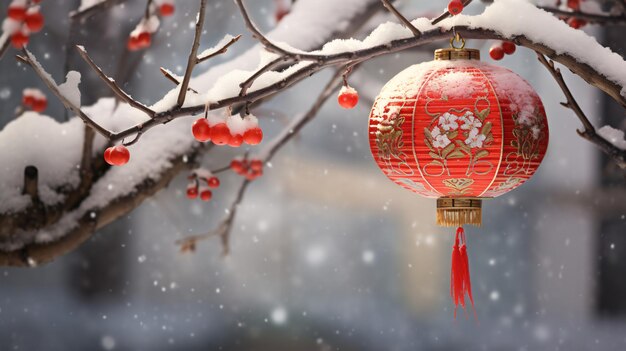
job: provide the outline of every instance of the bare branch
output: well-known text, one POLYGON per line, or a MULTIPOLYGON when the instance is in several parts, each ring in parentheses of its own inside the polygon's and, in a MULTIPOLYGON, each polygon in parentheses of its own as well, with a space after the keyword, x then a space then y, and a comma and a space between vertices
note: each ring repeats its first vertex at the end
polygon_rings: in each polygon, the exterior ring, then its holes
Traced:
POLYGON ((70 110, 82 119, 87 124, 99 133, 109 139, 112 139, 117 135, 109 131, 101 126, 83 112, 80 107, 75 105, 60 92, 56 83, 54 82, 49 74, 45 72, 36 59, 27 49, 23 49, 24 56, 17 56, 18 59, 32 67, 35 72, 52 92, 62 103, 66 108, 70 110))
POLYGON ((184 103, 187 92, 188 87, 193 69, 198 61, 197 57, 197 53, 200 39, 204 22, 206 5, 206 0, 200 0, 200 7, 195 27, 195 31, 194 38, 191 50, 189 56, 185 73, 183 80, 180 86, 179 94, 177 100, 177 106, 182 107, 184 103))
POLYGON ((197 57, 196 60, 196 64, 199 63, 203 62, 221 54, 223 54, 227 52, 228 48, 238 41, 241 37, 241 35, 236 35, 238 36, 234 37, 223 46, 221 48, 197 57))
POLYGON ((97 66, 89 56, 84 48, 80 45, 76 45, 76 48, 80 55, 83 59, 97 74, 100 79, 123 101, 124 101, 133 107, 143 112, 152 118, 156 113, 150 108, 134 99, 124 91, 118 86, 114 79, 106 75, 99 66, 97 66))
POLYGON ((288 61, 294 62, 287 56, 281 56, 271 61, 267 64, 258 70, 251 76, 245 81, 240 84, 241 89, 239 95, 241 97, 245 96, 248 90, 256 80, 262 75, 267 72, 288 61))
MULTIPOLYGON (((451 16, 451 14, 446 10, 439 16, 431 21, 431 24, 435 25, 436 24, 451 16)), ((462 2, 464 8, 468 6, 472 1, 473 0, 465 0, 462 2)))
POLYGON ((581 19, 586 21, 590 23, 606 25, 621 25, 626 24, 626 17, 624 14, 616 16, 617 15, 610 15, 592 14, 580 11, 574 11, 562 10, 557 8, 549 7, 539 6, 537 7, 558 16, 563 16, 581 19))
POLYGON ((247 28, 250 30, 254 38, 256 39, 269 51, 277 54, 289 56, 293 56, 296 55, 278 46, 272 42, 260 32, 260 31, 252 21, 244 5, 242 0, 235 0, 235 4, 236 3, 241 13, 247 28))
POLYGON ((10 45, 10 39, 8 33, 2 33, 2 35, 0 35, 0 59, 2 58, 8 49, 10 45))
POLYGON ((626 150, 621 150, 597 133, 590 121, 580 107, 566 84, 559 68, 557 68, 552 60, 547 60, 543 54, 537 53, 538 59, 547 69, 556 81, 566 97, 567 103, 560 103, 565 107, 571 109, 582 123, 584 128, 583 130, 577 130, 578 134, 582 137, 593 143, 612 159, 617 165, 623 169, 626 169, 626 150))
POLYGON ((381 1, 387 10, 389 11, 401 21, 405 27, 411 30, 414 35, 414 36, 419 38, 421 36, 421 32, 405 17, 393 6, 389 0, 381 0, 381 1))
MULTIPOLYGON (((175 84, 178 85, 180 84, 180 80, 175 76, 174 76, 172 72, 168 70, 163 67, 160 67, 160 71, 165 77, 166 78, 175 84)), ((191 91, 197 94, 198 94, 198 91, 190 87, 188 87, 187 91, 191 91)))

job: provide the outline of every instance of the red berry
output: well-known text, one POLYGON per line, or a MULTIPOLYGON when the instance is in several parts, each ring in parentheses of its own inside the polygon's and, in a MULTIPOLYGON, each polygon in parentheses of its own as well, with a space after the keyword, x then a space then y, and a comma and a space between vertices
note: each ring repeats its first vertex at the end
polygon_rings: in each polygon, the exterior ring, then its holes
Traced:
POLYGON ((245 168, 242 162, 242 161, 235 159, 233 161, 232 159, 230 166, 233 171, 238 174, 240 174, 245 171, 245 168))
POLYGON ((173 4, 167 3, 165 3, 161 5, 159 9, 162 16, 170 16, 174 14, 175 10, 175 8, 173 4))
POLYGON ((23 21, 25 19, 26 15, 26 8, 21 6, 9 6, 7 13, 9 18, 19 21, 23 21))
POLYGON ((494 44, 490 49, 489 52, 490 57, 494 60, 501 60, 504 56, 504 51, 501 45, 494 44))
POLYGON ((41 99, 34 99, 34 101, 32 105, 32 109, 37 112, 44 112, 47 107, 47 99, 43 98, 41 99))
POLYGON ((460 0, 453 0, 449 2, 448 7, 448 12, 452 15, 456 15, 461 13, 464 7, 462 1, 460 0))
POLYGON ((193 123, 192 128, 192 133, 194 137, 197 141, 204 142, 210 140, 210 133, 211 129, 208 122, 205 118, 199 118, 193 123))
POLYGON ((238 134, 239 135, 235 135, 230 138, 228 145, 232 147, 238 147, 242 145, 243 141, 243 136, 238 134))
POLYGON ((586 25, 587 23, 588 22, 582 19, 571 17, 573 18, 569 18, 569 19, 567 22, 569 26, 575 29, 578 29, 586 25))
POLYGON ((249 180, 253 180, 263 175, 263 171, 261 170, 255 171, 257 170, 252 170, 247 174, 246 175, 246 179, 249 180))
POLYGON ((138 37, 136 37, 130 36, 127 42, 127 46, 128 50, 133 51, 139 50, 140 48, 138 37))
POLYGON ((220 123, 211 128, 210 137, 214 144, 220 145, 224 145, 228 144, 231 138, 230 131, 228 127, 225 123, 220 123))
POLYGON ((281 21, 284 17, 285 16, 290 13, 289 9, 282 7, 280 8, 278 8, 275 13, 275 20, 277 23, 281 21))
POLYGON ((207 183, 210 188, 217 188, 220 186, 220 182, 219 178, 213 176, 208 179, 207 183))
POLYGON ((262 171, 263 167, 263 164, 261 160, 252 160, 250 163, 250 169, 254 171, 262 171))
POLYGON ((340 92, 338 96, 338 102, 340 106, 346 109, 351 109, 355 107, 359 101, 359 97, 357 91, 352 88, 348 87, 344 87, 340 92))
POLYGON ((35 13, 28 14, 26 15, 25 22, 30 31, 34 32, 38 32, 43 28, 44 24, 44 19, 43 15, 39 12, 33 12, 35 13))
POLYGON ((247 144, 252 145, 256 145, 260 143, 263 138, 263 134, 262 129, 258 127, 247 130, 244 134, 243 137, 243 141, 247 144))
POLYGON ((113 147, 110 153, 109 158, 112 164, 118 166, 124 165, 128 162, 130 158, 130 154, 128 150, 125 146, 121 145, 116 145, 118 146, 113 147))
POLYGON ((104 152, 104 158, 105 162, 109 164, 109 165, 113 165, 115 164, 111 161, 111 157, 110 156, 113 149, 113 147, 108 147, 104 152))
POLYGON ((150 46, 151 42, 151 34, 147 32, 143 32, 138 35, 138 43, 141 49, 142 48, 146 48, 150 46))
POLYGON ((35 101, 35 99, 33 96, 29 95, 24 95, 22 99, 22 104, 25 106, 32 107, 35 101))
POLYGON ((209 190, 203 190, 200 194, 200 196, 201 200, 206 201, 210 201, 212 197, 212 192, 209 190))
POLYGON ((513 54, 516 50, 516 46, 513 42, 507 41, 503 41, 501 44, 503 50, 505 54, 509 55, 513 54))
POLYGON ((11 44, 17 49, 22 49, 28 42, 29 41, 29 37, 21 32, 22 31, 18 31, 11 36, 11 44))
POLYGON ((197 187, 192 185, 188 187, 186 192, 187 196, 189 199, 193 199, 197 198, 198 194, 198 190, 197 187))
POLYGON ((567 6, 572 9, 575 10, 579 10, 580 8, 580 0, 567 0, 567 6))

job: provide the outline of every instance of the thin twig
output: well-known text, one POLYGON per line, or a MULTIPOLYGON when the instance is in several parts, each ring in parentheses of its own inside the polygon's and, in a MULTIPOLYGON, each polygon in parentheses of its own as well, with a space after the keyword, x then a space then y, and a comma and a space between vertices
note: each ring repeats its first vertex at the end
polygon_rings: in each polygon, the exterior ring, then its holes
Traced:
POLYGON ((294 56, 294 54, 278 46, 272 42, 260 32, 260 31, 252 21, 243 3, 243 0, 234 0, 239 9, 241 13, 244 20, 246 26, 251 32, 253 37, 256 39, 269 51, 277 54, 289 56, 294 56))
POLYGON ((102 70, 90 57, 87 53, 84 47, 77 45, 76 48, 80 55, 83 59, 97 74, 100 79, 123 101, 124 101, 133 107, 143 112, 152 118, 157 113, 145 105, 134 99, 129 95, 116 83, 114 79, 106 75, 102 70))
POLYGON ((415 37, 419 38, 421 35, 421 31, 420 31, 405 17, 393 6, 389 0, 381 0, 381 1, 387 10, 389 11, 401 21, 405 27, 411 30, 415 37))
MULTIPOLYGON (((437 25, 436 24, 451 16, 450 12, 446 10, 442 14, 431 21, 432 26, 433 25, 437 25)), ((465 0, 461 3, 463 3, 463 7, 465 8, 473 1, 471 0, 465 0)))
POLYGON ((241 89, 239 95, 242 96, 246 95, 248 90, 256 80, 263 74, 290 60, 290 56, 281 56, 271 61, 267 64, 258 70, 245 81, 239 84, 241 89))
POLYGON ((196 60, 196 64, 203 62, 212 58, 219 55, 226 53, 229 47, 238 41, 241 37, 241 35, 236 35, 238 36, 234 37, 222 47, 212 52, 197 57, 196 60))
POLYGON ((616 163, 621 169, 626 169, 626 151, 618 148, 596 132, 595 128, 580 107, 564 80, 559 68, 557 68, 552 60, 548 60, 543 54, 537 52, 538 59, 547 69, 553 77, 565 95, 567 102, 561 103, 561 105, 573 111, 583 125, 584 130, 576 130, 580 136, 596 145, 616 163))
MULTIPOLYGON (((169 80, 175 84, 178 85, 180 84, 180 80, 176 77, 168 70, 162 67, 160 67, 160 70, 163 75, 169 80)), ((188 87, 188 91, 191 91, 197 94, 198 94, 198 91, 190 87, 188 87)))
POLYGON ((177 106, 182 107, 186 98, 187 90, 191 77, 193 69, 198 61, 197 57, 197 53, 202 32, 204 22, 206 5, 206 0, 200 0, 200 7, 197 20, 196 22, 194 38, 191 50, 189 56, 185 73, 181 84, 180 89, 177 100, 177 106))

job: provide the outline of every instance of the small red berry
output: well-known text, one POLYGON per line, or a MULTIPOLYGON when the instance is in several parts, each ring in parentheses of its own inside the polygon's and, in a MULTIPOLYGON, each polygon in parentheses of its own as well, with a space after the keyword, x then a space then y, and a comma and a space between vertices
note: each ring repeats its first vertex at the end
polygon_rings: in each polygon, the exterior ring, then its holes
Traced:
POLYGON ((29 95, 24 95, 22 99, 22 104, 25 106, 32 107, 35 101, 35 99, 33 96, 29 95))
POLYGON ((218 145, 224 145, 228 144, 231 138, 230 131, 228 127, 225 123, 220 123, 211 128, 210 138, 211 137, 212 142, 218 145))
POLYGON ((286 8, 281 6, 280 8, 276 9, 275 15, 275 19, 276 23, 280 22, 286 15, 290 13, 290 10, 286 8))
POLYGON ((516 50, 516 46, 513 42, 507 41, 503 41, 501 45, 502 45, 502 48, 505 54, 509 55, 513 54, 516 50))
POLYGON ((238 147, 242 145, 243 141, 243 136, 238 134, 239 135, 235 135, 230 138, 228 145, 232 147, 238 147))
POLYGON ((575 10, 579 10, 580 8, 580 0, 567 0, 567 6, 572 9, 575 10))
POLYGON ((243 165, 242 161, 235 159, 233 161, 232 159, 230 166, 233 171, 238 174, 241 174, 245 169, 244 165, 243 165))
POLYGON ((23 48, 24 46, 28 44, 29 38, 28 36, 24 34, 20 31, 18 31, 11 36, 11 44, 12 44, 14 48, 19 49, 23 48))
POLYGON ((255 171, 257 170, 251 170, 250 172, 246 174, 246 179, 249 180, 253 180, 263 175, 263 171, 261 170, 255 171))
POLYGON ((212 192, 209 190, 203 190, 202 192, 201 190, 200 196, 201 200, 206 201, 210 201, 212 197, 212 192))
POLYGON ((175 10, 175 8, 173 4, 167 3, 165 3, 161 5, 159 9, 161 16, 170 16, 174 14, 175 10))
POLYGON ((146 48, 150 46, 151 42, 151 34, 147 32, 143 32, 138 35, 138 43, 141 49, 142 48, 146 48))
POLYGON ((582 19, 571 17, 573 18, 569 18, 569 19, 567 22, 569 26, 575 29, 578 29, 586 25, 587 23, 588 22, 582 19))
POLYGON ((138 37, 131 36, 128 38, 127 45, 128 50, 132 51, 136 51, 140 49, 140 46, 139 42, 138 37))
POLYGON ((8 13, 8 17, 14 20, 21 21, 23 21, 26 17, 26 8, 21 6, 9 6, 7 13, 8 13))
POLYGON ((262 171, 263 167, 263 164, 261 160, 252 160, 250 163, 250 169, 254 171, 262 171))
POLYGON ((113 147, 108 147, 104 152, 104 158, 105 162, 109 164, 109 165, 113 165, 115 164, 111 161, 111 157, 110 156, 113 149, 113 147))
POLYGON ((214 176, 208 179, 207 183, 210 188, 218 188, 220 185, 220 179, 214 176))
POLYGON ((118 145, 113 147, 110 153, 109 158, 112 164, 118 166, 124 165, 125 164, 129 161, 130 157, 130 153, 126 147, 122 145, 118 145))
POLYGON ((208 122, 205 118, 199 118, 193 123, 192 128, 192 134, 196 140, 201 142, 205 142, 210 140, 210 135, 211 129, 208 122))
POLYGON ((196 186, 192 185, 187 188, 186 194, 189 199, 193 199, 197 198, 198 194, 198 190, 196 186))
POLYGON ((462 1, 460 0, 453 0, 449 2, 448 7, 448 11, 451 15, 455 15, 460 14, 463 10, 464 7, 462 1))
POLYGON ((489 52, 490 57, 494 60, 501 60, 504 56, 504 51, 501 45, 494 44, 490 49, 489 52))
POLYGON ((338 102, 340 106, 346 109, 350 109, 354 108, 357 104, 359 100, 358 94, 356 90, 348 86, 344 86, 341 90, 338 96, 338 102))
POLYGON ((256 145, 260 143, 262 141, 263 137, 263 133, 261 128, 258 127, 247 130, 244 134, 243 137, 243 141, 247 144, 252 145, 256 145))
POLYGON ((25 22, 27 26, 31 32, 38 32, 43 28, 44 24, 44 19, 43 15, 39 12, 35 12, 26 15, 25 22))
POLYGON ((41 99, 34 99, 34 101, 32 105, 32 109, 37 112, 44 112, 47 107, 47 99, 43 98, 41 99))

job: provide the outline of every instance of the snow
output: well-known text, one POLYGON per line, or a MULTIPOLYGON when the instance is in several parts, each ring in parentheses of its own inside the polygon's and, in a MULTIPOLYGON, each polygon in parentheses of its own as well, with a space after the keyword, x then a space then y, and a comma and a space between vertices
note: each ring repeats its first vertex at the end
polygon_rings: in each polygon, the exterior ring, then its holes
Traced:
POLYGON ((625 135, 624 131, 614 128, 608 125, 606 125, 597 130, 598 134, 607 140, 616 147, 622 150, 626 150, 626 142, 625 135))
POLYGON ((82 0, 80 5, 77 11, 79 12, 82 11, 86 10, 101 3, 105 1, 106 0, 82 0))
POLYGON ((81 105, 81 94, 78 86, 81 80, 81 74, 76 71, 69 71, 66 76, 66 82, 58 86, 60 93, 64 96, 75 106, 80 107, 81 105))

